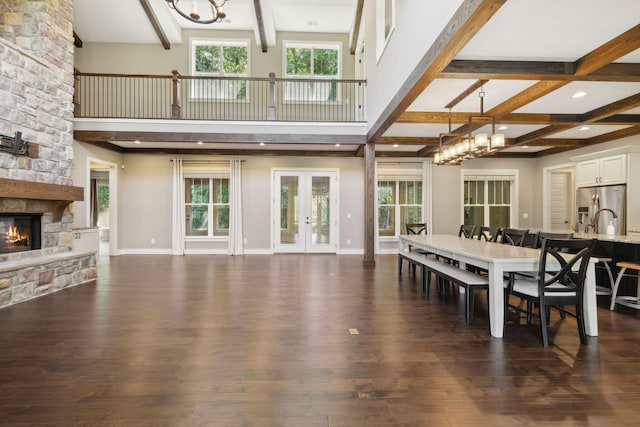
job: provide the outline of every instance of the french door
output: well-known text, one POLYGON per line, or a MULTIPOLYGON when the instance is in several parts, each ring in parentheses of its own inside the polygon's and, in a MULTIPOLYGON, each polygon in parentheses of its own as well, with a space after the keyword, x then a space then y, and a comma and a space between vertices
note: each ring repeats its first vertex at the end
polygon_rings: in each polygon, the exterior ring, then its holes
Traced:
POLYGON ((337 248, 337 172, 333 170, 274 170, 274 201, 273 216, 274 252, 303 253, 335 253, 337 248))

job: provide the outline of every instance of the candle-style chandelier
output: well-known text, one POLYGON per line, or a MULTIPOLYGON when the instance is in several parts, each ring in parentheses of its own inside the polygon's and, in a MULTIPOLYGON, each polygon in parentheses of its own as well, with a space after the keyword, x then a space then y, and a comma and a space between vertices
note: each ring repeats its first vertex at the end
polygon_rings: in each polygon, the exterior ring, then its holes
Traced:
MULTIPOLYGON (((211 9, 211 13, 207 13, 203 16, 200 15, 198 5, 199 1, 191 1, 191 11, 188 13, 182 10, 185 7, 180 5, 180 0, 166 0, 169 7, 173 9, 181 16, 190 21, 201 24, 209 24, 221 21, 226 17, 226 13, 224 12, 223 7, 228 0, 207 0, 211 9)), ((189 2, 183 2, 184 4, 189 2)))
POLYGON ((504 147, 505 143, 505 138, 504 134, 495 134, 495 116, 484 115, 484 96, 485 94, 481 86, 479 93, 480 101, 480 115, 468 115, 467 134, 455 133, 451 131, 451 109, 449 109, 449 131, 446 133, 441 133, 439 137, 439 150, 434 156, 434 163, 441 165, 459 165, 463 160, 467 160, 495 153, 498 148, 504 147), (491 124, 491 137, 485 133, 473 134, 473 124, 491 124), (448 142, 453 139, 449 144, 448 142))

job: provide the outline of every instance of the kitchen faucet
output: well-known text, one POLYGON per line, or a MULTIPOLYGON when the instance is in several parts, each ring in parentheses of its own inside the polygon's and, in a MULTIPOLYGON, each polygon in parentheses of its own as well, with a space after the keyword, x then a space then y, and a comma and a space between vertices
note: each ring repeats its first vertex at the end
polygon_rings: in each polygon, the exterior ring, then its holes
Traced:
POLYGON ((614 219, 618 218, 617 214, 612 210, 608 208, 601 208, 603 209, 598 209, 593 216, 591 220, 591 222, 586 228, 586 232, 590 226, 592 228, 594 233, 598 233, 598 224, 601 212, 603 211, 607 211, 611 213, 614 219))

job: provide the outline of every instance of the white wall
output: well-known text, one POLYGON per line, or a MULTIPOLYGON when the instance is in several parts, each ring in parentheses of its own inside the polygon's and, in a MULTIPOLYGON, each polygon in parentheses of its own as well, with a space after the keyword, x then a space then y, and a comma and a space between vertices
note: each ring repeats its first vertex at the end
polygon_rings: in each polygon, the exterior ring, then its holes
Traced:
MULTIPOLYGON (((75 141, 75 159, 74 182, 79 186, 88 187, 86 171, 87 158, 95 158, 123 165, 125 169, 119 168, 118 203, 118 252, 123 253, 169 253, 171 248, 172 214, 172 166, 170 160, 172 156, 144 154, 119 154, 75 141)), ((243 195, 244 235, 247 240, 246 251, 267 252, 271 250, 271 174, 272 168, 324 168, 339 169, 339 235, 338 250, 345 252, 351 251, 362 252, 364 245, 364 230, 362 224, 364 213, 364 160, 360 158, 303 157, 245 156, 243 166, 243 195)), ((188 242, 187 249, 216 250, 226 250, 226 242, 214 242, 200 243, 188 242)), ((78 218, 78 227, 86 226, 85 202, 76 202, 73 209, 83 213, 78 218)), ((182 156, 186 159, 203 159, 196 156, 182 156)))
POLYGON ((191 75, 189 64, 189 38, 199 38, 248 40, 250 48, 249 59, 250 77, 268 77, 269 72, 275 72, 278 77, 283 77, 283 41, 342 42, 342 63, 343 71, 342 78, 350 79, 354 77, 355 57, 349 53, 349 41, 346 35, 334 34, 278 32, 277 45, 268 49, 265 54, 256 43, 252 31, 218 31, 214 33, 204 30, 188 30, 183 33, 184 43, 172 45, 170 50, 163 49, 161 45, 109 43, 84 43, 83 48, 75 48, 75 68, 81 72, 88 73, 147 74, 154 75, 171 75, 171 70, 177 70, 183 75, 191 75))
POLYGON ((368 1, 364 2, 365 32, 365 48, 367 83, 367 114, 370 127, 376 121, 436 39, 444 27, 445 23, 452 17, 462 2, 461 0, 434 1, 414 0, 395 0, 395 27, 381 59, 377 63, 376 46, 376 1, 368 1))

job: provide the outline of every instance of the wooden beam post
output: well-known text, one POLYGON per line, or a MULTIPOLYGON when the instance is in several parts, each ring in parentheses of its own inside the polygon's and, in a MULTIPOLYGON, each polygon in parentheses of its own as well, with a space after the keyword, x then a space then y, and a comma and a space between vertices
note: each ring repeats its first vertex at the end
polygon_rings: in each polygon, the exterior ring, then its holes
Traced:
POLYGON ((363 266, 375 266, 375 234, 377 228, 375 222, 376 196, 375 167, 375 143, 367 143, 365 147, 365 186, 364 227, 364 253, 363 266))

